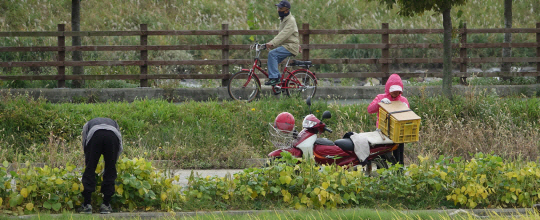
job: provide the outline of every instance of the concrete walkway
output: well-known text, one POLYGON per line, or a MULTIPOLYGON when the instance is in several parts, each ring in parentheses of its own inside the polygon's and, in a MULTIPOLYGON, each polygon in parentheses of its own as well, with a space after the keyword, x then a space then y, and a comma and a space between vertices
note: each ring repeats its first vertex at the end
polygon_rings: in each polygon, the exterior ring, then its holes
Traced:
POLYGON ((234 169, 212 170, 196 170, 183 169, 179 170, 175 170, 172 172, 175 176, 179 176, 179 181, 176 181, 172 183, 178 184, 182 186, 187 186, 188 184, 188 179, 192 173, 197 176, 202 177, 210 176, 213 177, 213 176, 224 177, 227 175, 231 175, 231 176, 235 173, 237 173, 243 171, 243 169, 234 169))

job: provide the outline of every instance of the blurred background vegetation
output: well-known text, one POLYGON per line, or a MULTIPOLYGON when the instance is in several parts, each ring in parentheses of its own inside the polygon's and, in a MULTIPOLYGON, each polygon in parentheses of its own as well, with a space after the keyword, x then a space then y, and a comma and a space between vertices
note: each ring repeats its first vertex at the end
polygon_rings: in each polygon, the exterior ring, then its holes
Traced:
MULTIPOLYGON (((148 30, 220 30, 223 23, 229 23, 229 29, 237 30, 258 29, 277 29, 279 24, 277 13, 273 1, 258 1, 254 0, 238 1, 226 0, 222 1, 202 0, 198 1, 178 0, 112 0, 108 1, 81 1, 81 31, 117 31, 139 30, 139 24, 148 24, 148 30)), ((364 0, 292 0, 292 13, 296 18, 299 28, 304 23, 310 23, 310 29, 379 29, 382 23, 389 23, 391 29, 399 29, 442 28, 442 16, 430 12, 423 15, 410 18, 397 16, 397 9, 389 10, 376 2, 364 0)), ((0 32, 19 31, 57 31, 57 24, 66 24, 66 30, 71 30, 71 0, 5 0, 0 2, 0 32)), ((471 0, 465 5, 452 10, 454 27, 458 27, 463 23, 467 22, 467 28, 504 28, 503 12, 504 8, 503 0, 471 0)), ((513 28, 534 28, 536 23, 540 21, 540 2, 536 0, 520 0, 513 3, 513 28)), ((149 60, 178 60, 221 59, 221 51, 149 51, 149 60)), ((208 44, 221 44, 220 36, 150 36, 148 45, 208 44)), ((310 41, 315 44, 344 43, 380 43, 380 35, 312 35, 310 41)), ((352 50, 339 50, 311 50, 311 58, 376 58, 381 56, 379 49, 352 50)), ((210 74, 221 73, 221 66, 151 66, 148 74, 174 74, 191 73, 210 74)), ((55 46, 57 39, 53 37, 32 38, 24 37, 1 37, 0 46, 55 46)), ((0 61, 37 61, 54 60, 56 54, 52 52, 2 52, 0 56, 0 61)), ((82 45, 139 45, 139 37, 128 36, 126 37, 82 37, 82 45)), ((139 60, 138 52, 83 52, 83 59, 87 61, 98 60, 139 60)), ((390 49, 391 57, 421 58, 426 57, 442 57, 442 49, 390 49)), ((411 34, 409 35, 391 35, 390 43, 442 43, 442 34, 421 35, 411 34)), ((85 73, 94 75, 107 74, 139 74, 139 66, 85 67, 85 73)), ((318 65, 313 71, 322 72, 377 71, 377 65, 318 65)), ((0 88, 25 88, 34 87, 47 88, 56 87, 56 81, 0 81, 0 88)), ((137 81, 87 81, 84 86, 94 88, 126 88, 139 86, 137 81)), ((27 74, 56 74, 56 68, 1 68, 2 74, 18 75, 27 74)), ((469 34, 468 43, 503 42, 504 34, 469 34)), ((399 70, 404 72, 442 68, 442 64, 391 65, 391 71, 399 70)), ((501 57, 502 48, 468 49, 468 57, 501 57)), ((230 44, 247 44, 269 41, 274 36, 257 36, 252 40, 247 36, 230 36, 230 44)), ((176 80, 151 81, 153 87, 183 87, 192 85, 180 83, 176 80)), ((536 55, 533 48, 515 48, 512 52, 513 57, 532 57, 536 55)), ((513 42, 535 42, 535 34, 513 34, 513 42)), ((251 59, 250 52, 242 50, 234 50, 230 52, 231 59, 251 59)), ((498 62, 486 64, 469 64, 469 68, 476 68, 478 72, 501 66, 498 62)), ((215 87, 221 85, 219 80, 197 80, 196 86, 215 87)), ((345 79, 339 82, 346 85, 358 85, 357 80, 345 79)), ((528 63, 513 63, 516 68, 532 66, 528 63)), ((527 84, 531 82, 520 78, 514 84, 527 84)), ((66 45, 71 45, 71 38, 66 38, 66 45)), ((65 58, 70 59, 72 55, 68 52, 65 58)), ((73 68, 67 68, 68 75, 73 68)), ((452 40, 457 43, 460 39, 456 38, 452 40)), ((230 68, 234 74, 236 68, 230 68)), ((458 50, 453 54, 458 56, 458 50)))

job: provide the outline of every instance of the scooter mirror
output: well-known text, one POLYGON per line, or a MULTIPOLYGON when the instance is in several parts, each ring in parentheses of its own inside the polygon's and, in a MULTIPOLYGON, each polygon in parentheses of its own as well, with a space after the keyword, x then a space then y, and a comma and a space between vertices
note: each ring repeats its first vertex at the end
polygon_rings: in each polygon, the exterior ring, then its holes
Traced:
POLYGON ((323 119, 331 118, 331 112, 329 111, 325 111, 322 116, 323 119))
POLYGON ((308 96, 306 100, 306 104, 309 106, 311 106, 311 96, 308 96))

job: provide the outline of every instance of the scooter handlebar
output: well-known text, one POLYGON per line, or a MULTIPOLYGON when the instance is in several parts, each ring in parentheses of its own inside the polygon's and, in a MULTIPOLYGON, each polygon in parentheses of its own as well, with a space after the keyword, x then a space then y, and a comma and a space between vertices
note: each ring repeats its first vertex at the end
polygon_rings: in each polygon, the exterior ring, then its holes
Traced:
POLYGON ((326 132, 327 131, 330 133, 334 132, 333 131, 327 127, 324 128, 326 132))

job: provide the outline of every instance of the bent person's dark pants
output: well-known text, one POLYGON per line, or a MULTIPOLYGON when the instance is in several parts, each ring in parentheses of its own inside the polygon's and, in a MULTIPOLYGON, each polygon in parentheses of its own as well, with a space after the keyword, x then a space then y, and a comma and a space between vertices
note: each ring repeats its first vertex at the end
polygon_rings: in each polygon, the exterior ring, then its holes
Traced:
POLYGON ((393 151, 393 155, 398 163, 402 165, 404 165, 404 143, 401 143, 395 151, 393 151))
POLYGON ((91 194, 95 191, 96 181, 96 175, 95 171, 101 155, 103 155, 105 164, 101 192, 104 196, 104 203, 109 204, 111 198, 115 191, 115 180, 117 177, 116 165, 120 142, 114 132, 107 130, 97 130, 88 143, 84 151, 85 157, 85 163, 86 167, 82 177, 82 181, 84 188, 82 194, 84 198, 84 204, 90 204, 91 200, 91 194))

